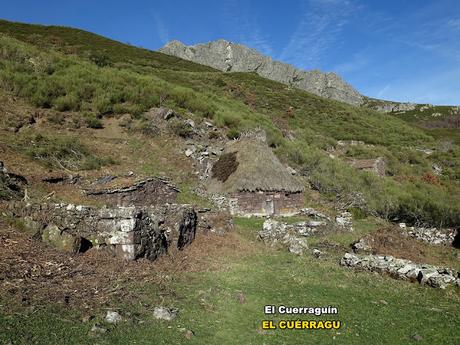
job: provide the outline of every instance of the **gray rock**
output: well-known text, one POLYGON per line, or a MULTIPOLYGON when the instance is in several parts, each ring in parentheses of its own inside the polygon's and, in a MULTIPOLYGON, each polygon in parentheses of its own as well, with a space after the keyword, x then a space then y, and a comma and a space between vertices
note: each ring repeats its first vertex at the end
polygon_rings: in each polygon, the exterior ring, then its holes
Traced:
POLYGON ((158 107, 160 108, 152 108, 151 110, 155 115, 157 117, 167 121, 168 120, 175 116, 175 112, 171 109, 166 108, 162 107, 158 107))
POLYGON ((319 258, 324 254, 319 250, 315 248, 316 249, 313 249, 312 253, 314 257, 319 258))
POLYGON ((322 97, 334 99, 355 105, 359 105, 363 103, 363 96, 350 85, 344 81, 341 77, 334 73, 324 73, 318 70, 306 71, 300 70, 295 68, 291 65, 272 60, 270 57, 265 56, 254 50, 243 45, 237 44, 224 40, 218 40, 204 44, 198 44, 194 46, 187 46, 178 41, 171 41, 158 51, 163 53, 212 67, 225 72, 255 72, 261 76, 273 80, 311 92, 322 97))
POLYGON ((190 148, 187 148, 185 151, 185 155, 188 157, 190 157, 194 152, 194 150, 190 148))
POLYGON ((161 307, 155 307, 154 310, 154 317, 157 319, 168 321, 174 320, 177 316, 178 310, 176 309, 172 309, 160 306, 161 307))
POLYGON ((307 222, 307 225, 310 227, 314 227, 325 226, 326 224, 326 222, 324 221, 319 221, 311 220, 307 222))
POLYGON ((313 228, 307 227, 305 222, 301 222, 293 224, 287 224, 271 219, 267 219, 263 225, 263 229, 259 233, 259 237, 263 240, 265 244, 273 246, 280 244, 288 249, 292 253, 299 255, 301 255, 309 248, 305 237, 310 236, 317 231, 313 228))
POLYGON ((300 214, 317 219, 321 219, 326 221, 331 222, 331 220, 329 217, 322 213, 311 208, 304 208, 300 210, 300 214))
POLYGON ((374 109, 383 112, 387 113, 388 112, 404 112, 413 110, 416 108, 417 104, 413 103, 402 103, 387 101, 380 101, 380 104, 371 107, 374 109))
POLYGON ((353 244, 352 248, 355 253, 367 252, 371 252, 372 250, 372 245, 373 239, 370 237, 366 237, 362 238, 357 242, 353 244))
POLYGON ((308 249, 308 245, 306 239, 303 238, 291 237, 286 240, 288 244, 288 248, 289 252, 290 252, 297 255, 303 255, 306 250, 308 249))
POLYGON ((116 179, 116 176, 107 175, 99 178, 94 182, 97 184, 106 184, 116 179))
POLYGON ((187 119, 185 122, 186 124, 193 128, 195 128, 195 122, 191 119, 187 119))
POLYGON ((96 334, 98 333, 101 334, 107 333, 108 331, 107 329, 98 325, 95 325, 91 328, 90 332, 96 334))
POLYGON ((349 231, 353 231, 353 227, 352 216, 350 212, 342 212, 340 215, 336 216, 336 222, 339 227, 349 230, 349 231))
POLYGON ((121 315, 118 312, 114 311, 107 311, 106 318, 105 316, 105 321, 108 323, 115 324, 120 322, 124 320, 123 319, 121 315))

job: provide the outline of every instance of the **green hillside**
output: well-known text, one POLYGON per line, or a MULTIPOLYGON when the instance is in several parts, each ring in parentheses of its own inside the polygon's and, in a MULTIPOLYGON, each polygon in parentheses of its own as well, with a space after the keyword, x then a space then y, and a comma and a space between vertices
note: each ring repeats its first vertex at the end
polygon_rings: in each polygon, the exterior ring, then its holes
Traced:
MULTIPOLYGON (((177 58, 125 44, 74 28, 23 24, 0 20, 0 159, 10 171, 27 177, 26 195, 16 198, 38 203, 87 203, 84 194, 74 184, 44 183, 43 177, 66 175, 84 183, 106 176, 165 176, 181 190, 178 201, 206 209, 212 202, 196 190, 202 187, 195 166, 184 152, 186 145, 222 144, 256 128, 265 130, 268 144, 281 161, 295 170, 306 186, 305 205, 318 209, 333 217, 344 207, 354 215, 355 231, 320 235, 309 242, 326 253, 323 258, 300 257, 265 246, 256 238, 264 220, 235 218, 235 231, 225 236, 199 233, 190 248, 154 263, 123 263, 94 254, 63 254, 40 243, 23 231, 26 224, 5 215, 13 192, 4 179, 0 181, 0 325, 0 343, 49 344, 185 343, 196 344, 272 344, 303 343, 307 337, 312 343, 377 344, 408 344, 422 337, 421 344, 454 344, 458 336, 458 288, 438 290, 368 273, 355 273, 337 265, 344 252, 364 235, 397 226, 395 222, 429 226, 458 228, 460 224, 460 147, 457 128, 424 126, 416 116, 419 108, 411 114, 388 114, 323 98, 249 73, 225 73, 177 58), (271 332, 260 329, 264 304, 281 303, 299 305, 306 303, 339 306, 344 327, 337 332, 271 332), (385 177, 351 167, 350 160, 383 157, 386 162, 385 177), (154 305, 170 305, 180 308, 178 319, 170 323, 152 318, 154 305), (177 116, 158 125, 149 110, 155 107, 171 108, 177 116), (105 312, 113 307, 130 320, 117 325, 104 325, 105 312), (106 332, 94 335, 92 326, 103 324, 106 332), (42 272, 45 284, 35 283, 34 277, 42 272), (65 289, 71 291, 64 297, 59 294, 65 289), (26 281, 31 287, 21 288, 26 281)), ((458 250, 447 246, 415 247, 414 255, 458 269, 458 250)))
POLYGON ((67 28, 35 26, 2 22, 0 27, 2 50, 0 78, 5 92, 21 98, 36 107, 49 109, 64 116, 97 119, 103 116, 129 113, 137 121, 142 121, 142 114, 151 107, 163 105, 176 109, 180 113, 200 119, 208 118, 227 131, 229 137, 235 137, 242 131, 257 127, 265 128, 269 137, 269 143, 283 160, 290 163, 310 178, 311 184, 331 200, 350 198, 356 192, 363 193, 367 203, 361 206, 368 214, 447 224, 458 224, 458 194, 459 158, 457 145, 428 157, 416 149, 443 147, 442 141, 429 135, 424 131, 393 116, 329 100, 250 74, 239 73, 225 74, 171 57, 118 43, 83 31, 67 28), (343 157, 375 158, 382 155, 388 162, 388 178, 382 179, 355 171, 340 160, 330 160, 323 150, 334 149, 338 140, 359 140, 373 146, 350 148, 343 157), (424 176, 432 173, 432 164, 445 165, 445 173, 437 179, 435 184, 424 176), (95 53, 111 62, 103 65, 91 58, 95 53), (295 140, 286 140, 286 132, 292 132, 295 140), (69 52, 68 46, 73 46, 74 53, 69 52), (39 34, 40 40, 30 37, 39 34))

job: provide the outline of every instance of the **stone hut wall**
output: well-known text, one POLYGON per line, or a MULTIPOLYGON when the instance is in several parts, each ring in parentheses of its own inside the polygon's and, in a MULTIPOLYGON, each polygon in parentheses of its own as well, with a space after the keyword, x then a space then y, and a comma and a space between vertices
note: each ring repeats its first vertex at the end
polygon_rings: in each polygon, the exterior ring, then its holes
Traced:
POLYGON ((87 206, 68 204, 29 204, 27 205, 15 205, 13 209, 13 216, 21 219, 26 227, 39 235, 44 241, 64 250, 74 252, 82 251, 83 247, 106 247, 114 252, 118 256, 131 260, 143 257, 152 260, 171 250, 179 250, 192 242, 195 236, 197 223, 197 215, 191 206, 174 204, 157 207, 126 207, 104 208, 99 209, 87 206))
POLYGON ((232 193, 231 198, 232 196, 234 206, 232 210, 231 210, 233 214, 237 214, 247 216, 253 215, 257 216, 276 215, 293 215, 298 213, 303 206, 304 200, 304 196, 302 192, 293 193, 277 192, 260 192, 240 192, 232 193))
POLYGON ((139 182, 131 186, 117 189, 95 190, 87 190, 84 194, 106 205, 113 206, 127 206, 162 205, 166 203, 175 203, 179 192, 177 188, 170 184, 166 181, 158 178, 153 178, 139 182))

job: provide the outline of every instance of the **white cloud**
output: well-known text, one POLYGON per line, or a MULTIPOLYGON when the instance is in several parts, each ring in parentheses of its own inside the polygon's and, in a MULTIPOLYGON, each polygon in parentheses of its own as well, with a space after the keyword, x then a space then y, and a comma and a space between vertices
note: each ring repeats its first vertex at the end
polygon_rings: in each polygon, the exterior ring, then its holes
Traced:
POLYGON ((409 79, 400 79, 392 81, 391 85, 386 85, 379 89, 374 94, 370 94, 369 96, 397 101, 421 103, 431 103, 441 105, 460 105, 460 85, 458 81, 460 78, 460 68, 456 68, 442 73, 432 74, 428 72, 409 79))
POLYGON ((386 98, 385 97, 385 93, 386 95, 387 91, 389 91, 391 87, 390 84, 388 84, 386 85, 378 91, 377 96, 377 98, 382 99, 386 98))
POLYGON ((455 29, 460 30, 460 18, 455 18, 457 19, 451 19, 448 21, 447 22, 447 26, 448 26, 455 29))
POLYGON ((170 37, 168 28, 165 25, 160 15, 156 14, 155 13, 154 18, 156 32, 162 44, 166 44, 170 41, 170 37))
POLYGON ((365 68, 369 67, 370 61, 366 51, 360 51, 362 52, 355 53, 349 61, 343 62, 336 65, 333 69, 334 71, 343 76, 350 73, 359 72, 365 68))
POLYGON ((266 55, 271 55, 274 53, 270 43, 270 39, 261 31, 256 14, 252 10, 249 2, 236 0, 229 0, 224 2, 224 19, 231 28, 232 35, 237 42, 245 45, 251 48, 253 48, 266 55))
POLYGON ((301 68, 312 68, 317 66, 321 57, 335 42, 338 35, 347 23, 351 15, 360 8, 350 1, 338 0, 310 0, 304 10, 304 14, 296 29, 290 38, 287 44, 280 55, 279 59, 293 64, 301 68))

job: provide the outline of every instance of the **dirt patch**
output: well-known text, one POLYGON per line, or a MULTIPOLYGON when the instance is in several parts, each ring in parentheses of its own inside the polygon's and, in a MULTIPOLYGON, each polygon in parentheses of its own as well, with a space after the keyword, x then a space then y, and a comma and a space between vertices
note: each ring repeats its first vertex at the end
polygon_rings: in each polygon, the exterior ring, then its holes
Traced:
POLYGON ((236 171, 239 164, 236 158, 237 152, 231 152, 222 155, 212 168, 212 177, 217 178, 219 181, 224 182, 236 171))
POLYGON ((225 236, 198 234, 193 244, 182 251, 177 251, 153 263, 147 260, 126 261, 113 257, 110 253, 100 250, 91 249, 82 254, 70 254, 61 252, 0 221, 0 298, 9 301, 6 307, 12 310, 17 306, 60 304, 76 310, 97 310, 111 306, 123 304, 125 306, 133 305, 144 299, 141 291, 148 290, 139 288, 149 284, 163 296, 175 293, 170 281, 172 276, 186 272, 212 271, 226 269, 226 262, 231 262, 231 257, 254 251, 250 243, 241 239, 235 233, 225 236))

